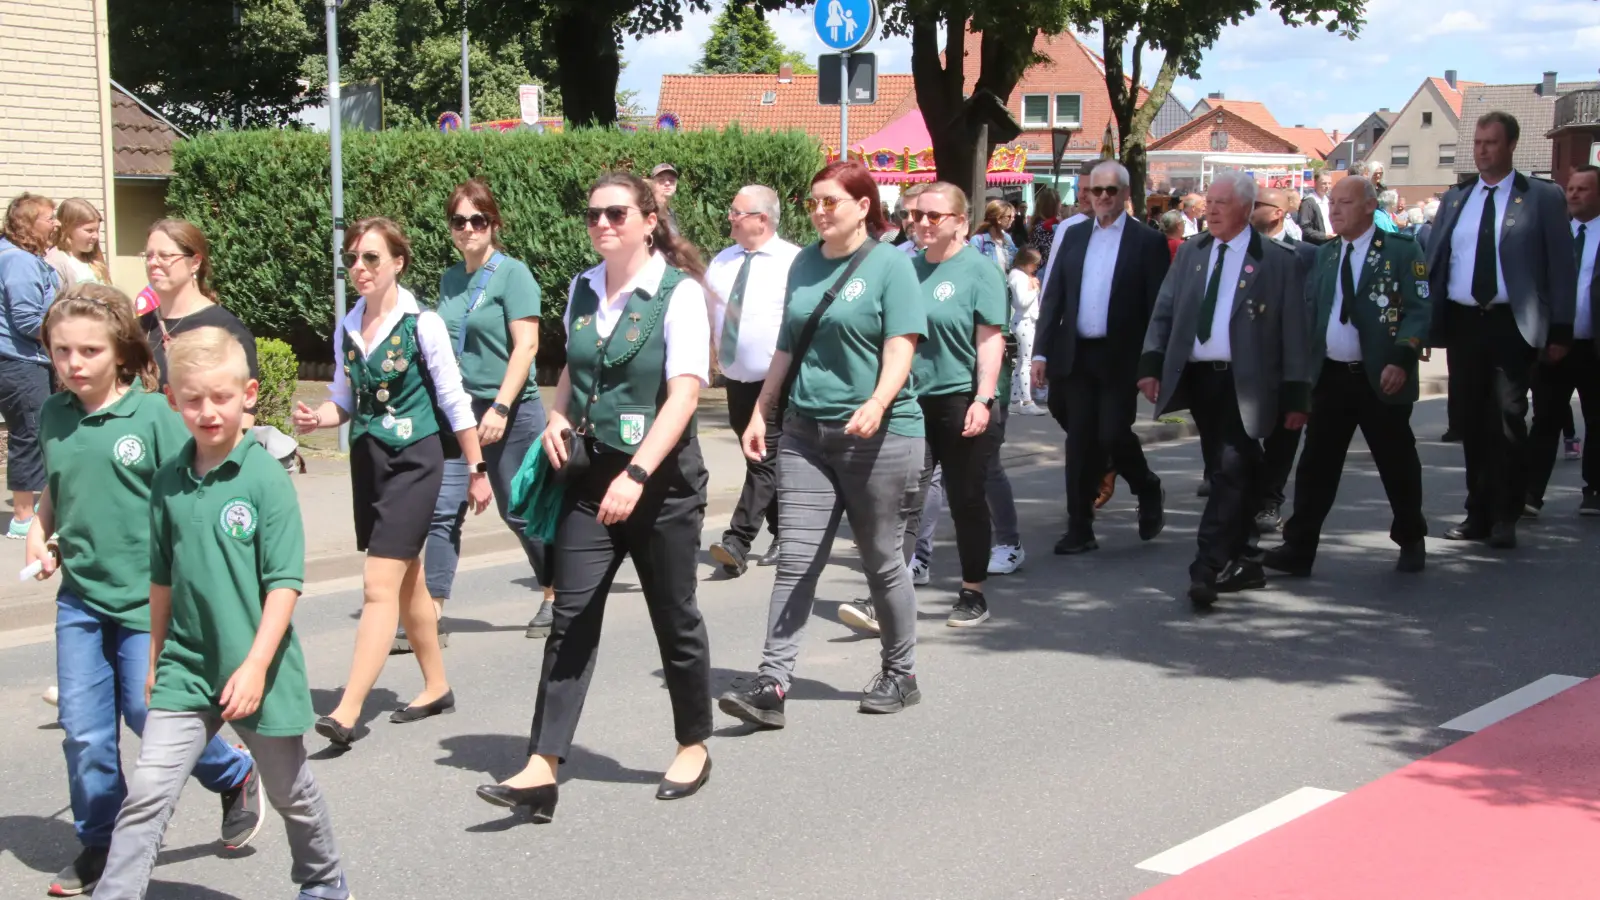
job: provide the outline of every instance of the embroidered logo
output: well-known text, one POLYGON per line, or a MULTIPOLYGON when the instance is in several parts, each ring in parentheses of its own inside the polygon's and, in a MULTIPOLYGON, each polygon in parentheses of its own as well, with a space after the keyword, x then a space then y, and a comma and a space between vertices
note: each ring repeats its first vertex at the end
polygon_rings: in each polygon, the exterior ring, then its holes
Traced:
POLYGON ((252 538, 256 531, 258 518, 257 509, 245 498, 236 498, 224 504, 220 516, 220 525, 224 533, 237 540, 243 541, 252 538))
POLYGON ((409 417, 396 420, 394 428, 397 437, 402 440, 407 440, 413 435, 414 431, 413 420, 409 417))
POLYGON ((850 302, 862 296, 866 289, 865 282, 859 277, 854 277, 845 286, 842 292, 842 297, 846 302, 850 302))
POLYGON ((933 294, 934 298, 941 303, 951 298, 955 292, 955 288, 952 282, 944 281, 937 285, 933 294))
POLYGON ((645 431, 645 417, 641 414, 621 414, 620 419, 620 433, 623 443, 628 446, 636 446, 642 442, 645 431))
POLYGON ((113 448, 113 454, 117 461, 126 466, 130 467, 136 465, 144 459, 147 453, 145 444, 142 438, 136 435, 125 435, 117 440, 113 448))

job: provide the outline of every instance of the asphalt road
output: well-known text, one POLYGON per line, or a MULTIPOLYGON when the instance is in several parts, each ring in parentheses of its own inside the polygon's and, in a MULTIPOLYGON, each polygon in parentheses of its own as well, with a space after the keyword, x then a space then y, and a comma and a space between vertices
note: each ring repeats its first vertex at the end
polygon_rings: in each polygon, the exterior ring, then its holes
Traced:
MULTIPOLYGON (((637 898, 1127 898, 1163 880, 1135 863, 1304 786, 1348 791, 1457 739, 1437 725, 1546 674, 1594 675, 1600 520, 1577 518, 1578 465, 1560 462, 1543 519, 1522 529, 1523 547, 1510 554, 1430 539, 1430 569, 1420 577, 1394 574, 1387 505, 1365 452, 1353 452, 1315 575, 1224 601, 1212 616, 1196 617, 1183 597, 1197 516, 1198 448, 1193 440, 1147 448, 1169 491, 1169 528, 1155 543, 1141 546, 1125 485, 1096 528, 1103 550, 1079 559, 1048 554, 1060 527, 1060 464, 1037 459, 1013 468, 1031 558, 1019 574, 990 582, 991 623, 973 630, 943 627, 957 569, 946 521, 932 585, 922 589, 918 670, 925 703, 898 716, 866 717, 854 710, 859 691, 876 669, 877 645, 836 623, 834 605, 864 592, 848 541, 836 547, 802 655, 786 730, 751 734, 719 713, 715 775, 701 795, 675 804, 653 800, 654 787, 674 750, 655 646, 629 568, 619 576, 593 687, 552 826, 519 825, 474 797, 474 785, 512 773, 523 761, 542 645, 520 634, 534 603, 523 565, 464 571, 457 584, 447 659, 460 713, 400 727, 381 716, 419 687, 410 657, 394 657, 367 709, 373 733, 344 756, 315 755, 354 889, 365 900, 479 896, 637 898)), ((58 731, 37 693, 52 681, 52 646, 42 642, 0 651, 0 740, 8 786, 0 795, 0 897, 41 896, 51 875, 75 853, 58 731)), ((218 854, 216 801, 191 782, 169 831, 150 898, 249 899, 293 896, 281 823, 271 815, 253 847, 230 859, 218 854)), ((758 569, 736 581, 712 580, 708 564, 701 600, 712 634, 715 691, 757 662, 772 570, 758 569)), ((358 593, 350 590, 307 597, 297 618, 321 712, 332 707, 347 665, 358 593)), ((1443 402, 1418 404, 1430 528, 1436 536, 1458 519, 1463 494, 1460 447, 1431 442, 1443 431, 1443 402)))

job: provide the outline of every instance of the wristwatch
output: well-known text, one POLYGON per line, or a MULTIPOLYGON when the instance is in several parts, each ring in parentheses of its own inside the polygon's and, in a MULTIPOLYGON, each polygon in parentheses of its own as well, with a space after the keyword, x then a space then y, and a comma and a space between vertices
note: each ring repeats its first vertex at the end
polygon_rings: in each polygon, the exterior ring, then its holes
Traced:
POLYGON ((503 403, 495 402, 491 404, 490 409, 498 413, 504 417, 509 417, 510 408, 503 403))
POLYGON ((983 404, 988 409, 992 411, 995 400, 994 396, 988 397, 974 396, 974 402, 983 404))
POLYGON ((471 474, 487 474, 489 470, 489 466, 487 461, 480 461, 471 465, 471 474))
POLYGON ((648 480, 650 473, 636 464, 629 463, 624 470, 630 479, 643 486, 648 480))

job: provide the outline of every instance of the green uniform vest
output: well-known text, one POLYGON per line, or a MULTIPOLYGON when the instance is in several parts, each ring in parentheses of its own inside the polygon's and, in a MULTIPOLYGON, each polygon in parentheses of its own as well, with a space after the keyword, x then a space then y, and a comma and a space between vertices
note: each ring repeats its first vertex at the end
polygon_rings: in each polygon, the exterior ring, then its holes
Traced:
POLYGON ((354 401, 350 422, 352 441, 366 434, 397 451, 436 433, 454 435, 440 426, 432 381, 417 338, 418 314, 404 314, 388 337, 380 342, 374 352, 364 358, 347 330, 343 340, 344 370, 350 384, 354 401))
MULTIPOLYGON (((631 455, 646 435, 667 395, 665 317, 674 290, 686 277, 682 271, 668 266, 653 296, 639 288, 629 297, 621 317, 608 338, 600 338, 595 320, 600 301, 587 278, 578 278, 578 287, 568 301, 571 315, 567 362, 571 396, 568 414, 580 433, 590 434, 609 447, 631 455)), ((691 417, 683 436, 689 438, 695 435, 695 419, 691 417)))

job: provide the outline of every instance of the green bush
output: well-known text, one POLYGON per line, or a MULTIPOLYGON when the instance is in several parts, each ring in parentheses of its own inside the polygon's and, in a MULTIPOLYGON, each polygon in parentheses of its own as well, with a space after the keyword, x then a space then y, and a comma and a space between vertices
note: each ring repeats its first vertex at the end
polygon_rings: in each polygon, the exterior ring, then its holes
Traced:
MULTIPOLYGON (((723 132, 573 130, 558 134, 390 132, 348 134, 343 147, 346 221, 386 214, 404 227, 414 246, 414 268, 401 280, 425 303, 433 301, 441 272, 456 260, 442 208, 452 186, 470 177, 484 177, 496 193, 506 225, 502 236, 509 254, 531 265, 545 296, 545 322, 559 322, 571 277, 596 263, 580 216, 587 186, 603 171, 622 168, 644 175, 658 162, 671 161, 683 173, 674 204, 682 232, 705 251, 714 252, 728 244, 726 213, 731 197, 745 184, 762 182, 786 199, 781 232, 793 240, 810 240, 810 225, 799 204, 824 158, 814 140, 802 133, 743 132, 735 127, 723 132)), ((211 242, 216 283, 222 299, 256 334, 284 339, 310 361, 327 360, 333 323, 329 146, 326 135, 288 130, 209 133, 177 145, 168 201, 173 213, 200 225, 211 242)), ((547 328, 540 355, 543 366, 561 364, 559 334, 547 328)))
POLYGON ((273 426, 287 433, 293 432, 289 421, 297 386, 298 361, 295 354, 288 344, 280 340, 257 337, 256 344, 260 383, 256 412, 258 423, 273 426))

